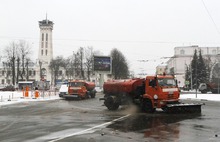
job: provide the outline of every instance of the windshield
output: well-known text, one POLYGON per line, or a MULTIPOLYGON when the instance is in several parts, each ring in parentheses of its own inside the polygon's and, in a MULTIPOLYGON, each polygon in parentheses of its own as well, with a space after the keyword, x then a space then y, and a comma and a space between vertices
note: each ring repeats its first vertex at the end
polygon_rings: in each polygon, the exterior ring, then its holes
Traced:
POLYGON ((176 81, 173 79, 168 78, 164 78, 162 79, 158 79, 159 86, 164 86, 162 87, 167 86, 176 86, 176 81))
POLYGON ((69 86, 72 87, 79 87, 84 86, 84 83, 82 82, 69 82, 69 86))

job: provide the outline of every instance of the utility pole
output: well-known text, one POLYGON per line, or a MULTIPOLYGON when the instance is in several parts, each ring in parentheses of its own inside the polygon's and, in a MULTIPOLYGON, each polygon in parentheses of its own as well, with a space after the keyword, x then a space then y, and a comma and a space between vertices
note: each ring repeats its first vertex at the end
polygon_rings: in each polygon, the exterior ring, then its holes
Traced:
POLYGON ((218 70, 218 74, 217 72, 218 78, 218 95, 220 90, 219 89, 219 82, 220 84, 219 79, 220 75, 219 74, 220 65, 219 56, 220 54, 217 54, 218 64, 217 62, 218 70))
POLYGON ((42 61, 39 60, 40 72, 40 81, 42 78, 42 61))
POLYGON ((192 73, 192 63, 190 67, 191 79, 191 90, 193 90, 193 86, 192 73))
POLYGON ((219 93, 219 75, 220 63, 218 63, 218 95, 219 93))
POLYGON ((196 99, 197 97, 197 83, 198 85, 197 80, 197 64, 198 60, 196 60, 196 99))

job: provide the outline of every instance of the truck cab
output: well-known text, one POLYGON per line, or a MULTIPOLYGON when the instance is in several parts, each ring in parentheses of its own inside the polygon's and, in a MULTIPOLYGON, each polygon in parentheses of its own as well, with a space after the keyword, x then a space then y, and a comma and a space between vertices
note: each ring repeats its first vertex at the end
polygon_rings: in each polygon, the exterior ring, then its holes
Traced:
POLYGON ((179 101, 180 90, 179 89, 177 85, 177 82, 173 76, 169 75, 158 75, 156 76, 147 76, 146 78, 145 89, 145 93, 143 96, 143 98, 150 99, 152 104, 153 108, 162 108, 165 106, 169 103, 175 103, 179 101))
POLYGON ((96 94, 95 87, 95 83, 91 82, 83 81, 85 80, 71 80, 70 82, 69 80, 67 87, 68 85, 68 93, 65 95, 63 95, 64 98, 69 99, 85 99, 90 97, 93 98, 95 97, 95 92, 96 94))

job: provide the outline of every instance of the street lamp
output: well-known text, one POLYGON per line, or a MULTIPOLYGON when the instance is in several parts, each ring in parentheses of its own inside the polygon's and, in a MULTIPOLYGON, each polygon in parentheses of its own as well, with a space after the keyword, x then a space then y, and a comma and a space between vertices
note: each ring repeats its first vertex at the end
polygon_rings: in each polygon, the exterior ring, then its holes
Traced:
MULTIPOLYGON (((220 62, 219 59, 217 64, 218 68, 218 74, 217 72, 218 78, 218 95, 219 93, 219 72, 220 66, 220 62)), ((220 54, 217 54, 218 58, 220 54)))
POLYGON ((40 81, 42 78, 42 61, 39 60, 40 72, 40 81))
POLYGON ((196 99, 197 97, 197 83, 198 85, 197 81, 198 83, 197 76, 197 64, 198 64, 196 59, 196 99))
POLYGON ((220 63, 218 63, 218 95, 219 93, 219 75, 220 63))

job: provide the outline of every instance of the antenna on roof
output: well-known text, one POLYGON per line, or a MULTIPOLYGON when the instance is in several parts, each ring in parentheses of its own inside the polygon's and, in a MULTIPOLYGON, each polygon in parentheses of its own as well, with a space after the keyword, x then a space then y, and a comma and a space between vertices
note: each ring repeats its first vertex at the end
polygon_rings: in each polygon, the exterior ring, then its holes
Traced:
POLYGON ((47 11, 46 14, 46 24, 48 24, 47 15, 47 11))

